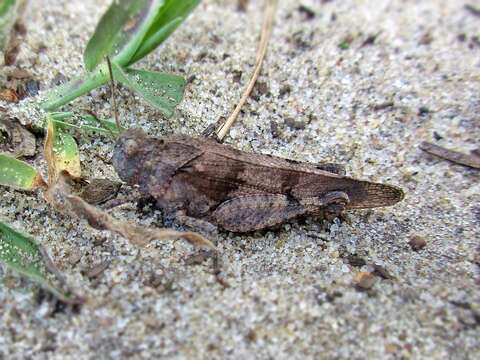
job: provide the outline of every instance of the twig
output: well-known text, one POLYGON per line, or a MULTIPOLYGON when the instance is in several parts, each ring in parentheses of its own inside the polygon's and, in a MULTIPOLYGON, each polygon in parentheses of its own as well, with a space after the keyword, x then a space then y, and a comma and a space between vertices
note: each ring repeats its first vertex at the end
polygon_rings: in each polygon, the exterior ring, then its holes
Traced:
POLYGON ((458 164, 473 168, 480 169, 480 157, 474 155, 470 155, 447 149, 431 143, 423 142, 419 145, 422 150, 434 155, 458 164))
POLYGON ((108 67, 111 85, 111 98, 113 109, 114 118, 118 129, 120 130, 121 126, 118 118, 117 111, 115 95, 115 82, 114 82, 112 69, 111 62, 109 56, 106 56, 106 59, 108 67))
POLYGON ((238 116, 242 108, 252 91, 256 81, 260 73, 261 67, 266 54, 268 42, 271 35, 277 0, 266 0, 266 6, 264 20, 259 45, 256 56, 256 60, 254 72, 251 79, 238 104, 223 126, 217 131, 217 136, 220 141, 224 138, 238 116))

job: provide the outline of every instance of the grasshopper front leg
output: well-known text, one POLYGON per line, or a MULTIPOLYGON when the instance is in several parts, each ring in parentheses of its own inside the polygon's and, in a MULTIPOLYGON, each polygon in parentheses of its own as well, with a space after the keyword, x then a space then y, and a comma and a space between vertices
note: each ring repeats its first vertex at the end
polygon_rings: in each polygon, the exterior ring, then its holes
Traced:
POLYGON ((180 226, 184 226, 201 233, 209 238, 217 238, 218 234, 218 227, 214 224, 205 220, 192 217, 188 216, 184 210, 176 211, 173 217, 173 222, 180 226))
MULTIPOLYGON (((218 232, 218 227, 208 221, 187 216, 185 210, 180 210, 175 212, 174 218, 174 222, 180 225, 188 227, 192 229, 201 233, 211 240, 217 246, 218 232)), ((216 251, 214 252, 210 252, 206 255, 212 258, 212 271, 214 276, 218 283, 225 287, 230 287, 222 274, 222 269, 223 267, 221 255, 216 251)))

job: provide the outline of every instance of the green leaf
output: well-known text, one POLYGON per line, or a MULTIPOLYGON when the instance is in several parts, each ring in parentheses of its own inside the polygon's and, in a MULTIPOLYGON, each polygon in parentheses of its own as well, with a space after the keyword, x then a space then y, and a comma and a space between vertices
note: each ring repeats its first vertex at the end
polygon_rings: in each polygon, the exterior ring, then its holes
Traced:
POLYGON ((169 23, 157 30, 157 32, 148 37, 146 37, 135 54, 132 58, 127 66, 133 64, 141 59, 147 55, 152 51, 166 39, 178 26, 183 20, 183 18, 176 18, 169 23))
POLYGON ((26 190, 34 190, 45 185, 43 178, 37 170, 28 164, 24 162, 4 154, 0 154, 0 185, 8 186, 15 189, 26 190))
POLYGON ((143 70, 127 69, 123 69, 112 61, 112 69, 114 78, 143 97, 147 102, 158 109, 167 117, 172 117, 175 108, 182 99, 186 83, 182 77, 165 73, 153 72, 143 70))
MULTIPOLYGON (((103 16, 87 46, 84 55, 84 62, 88 73, 71 81, 48 93, 45 99, 40 103, 40 107, 47 111, 53 111, 77 98, 106 83, 109 79, 107 66, 103 61, 106 56, 124 69, 142 58, 152 51, 168 37, 185 19, 192 10, 199 4, 200 0, 114 0, 111 6, 103 16)), ((169 106, 153 103, 155 107, 162 106, 167 113, 173 113, 169 106)))
POLYGON ((88 43, 84 53, 84 60, 85 66, 88 71, 92 71, 97 65, 103 61, 106 55, 110 55, 118 44, 119 40, 119 35, 123 28, 127 26, 129 22, 137 15, 146 1, 141 1, 121 0, 119 1, 114 1, 107 11, 102 17, 96 28, 94 33, 88 43))
POLYGON ((126 129, 122 127, 118 128, 116 123, 111 120, 105 120, 96 118, 89 114, 75 114, 71 112, 53 112, 49 114, 56 126, 62 129, 75 129, 81 132, 88 132, 101 133, 103 134, 117 136, 126 129))
POLYGON ((0 18, 2 19, 6 16, 8 12, 16 2, 16 0, 2 0, 2 2, 0 4, 0 18))
POLYGON ((153 23, 148 30, 140 46, 128 64, 132 64, 144 57, 167 39, 170 34, 184 21, 200 2, 200 0, 185 0, 181 1, 173 0, 166 0, 163 6, 157 14, 153 23))
POLYGON ((39 283, 62 301, 69 303, 78 303, 82 300, 74 296, 67 290, 63 278, 55 267, 44 249, 30 237, 21 233, 4 223, 0 221, 0 260, 12 269, 29 278, 39 283))
POLYGON ((73 117, 75 113, 71 112, 51 112, 47 115, 52 119, 58 121, 63 121, 73 117))
POLYGON ((16 19, 17 15, 17 11, 18 5, 16 0, 0 0, 0 52, 4 48, 6 44, 9 37, 10 31, 16 19))
POLYGON ((73 177, 79 178, 81 175, 80 156, 78 148, 74 138, 55 123, 51 116, 47 116, 47 134, 45 142, 44 155, 48 165, 49 184, 54 184, 57 180, 59 175, 62 171, 66 171, 73 177))
POLYGON ((93 35, 88 44, 84 54, 84 59, 87 70, 92 71, 108 55, 122 66, 126 66, 139 47, 160 9, 164 5, 164 0, 118 0, 113 2, 100 21, 93 35))

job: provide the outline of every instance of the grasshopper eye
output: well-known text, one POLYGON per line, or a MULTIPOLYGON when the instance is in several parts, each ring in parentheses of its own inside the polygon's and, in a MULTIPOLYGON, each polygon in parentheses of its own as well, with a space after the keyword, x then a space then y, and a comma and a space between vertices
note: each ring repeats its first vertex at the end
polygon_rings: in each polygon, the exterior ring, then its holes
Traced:
POLYGON ((126 156, 131 156, 135 155, 138 151, 138 144, 135 140, 131 139, 127 139, 124 144, 124 151, 126 156))

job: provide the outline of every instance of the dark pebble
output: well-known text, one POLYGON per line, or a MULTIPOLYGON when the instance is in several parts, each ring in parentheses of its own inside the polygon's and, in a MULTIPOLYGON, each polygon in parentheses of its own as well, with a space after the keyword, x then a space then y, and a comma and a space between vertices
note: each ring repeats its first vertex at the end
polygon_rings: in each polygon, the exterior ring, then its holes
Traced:
POLYGON ((297 130, 301 130, 305 129, 306 125, 304 122, 295 120, 294 118, 290 117, 286 118, 285 118, 284 122, 289 128, 297 130))
POLYGON ((355 254, 349 254, 346 259, 348 263, 349 264, 356 267, 361 267, 365 265, 366 265, 366 261, 361 257, 355 254))
POLYGON ((291 87, 288 85, 284 85, 284 87, 283 85, 279 91, 279 96, 282 97, 286 95, 291 93, 291 87))
POLYGON ((303 14, 306 20, 310 20, 314 19, 316 15, 314 11, 310 8, 304 5, 300 5, 297 10, 302 14, 303 14))
POLYGON ((427 244, 426 240, 422 237, 418 235, 415 235, 410 238, 409 243, 410 247, 415 251, 418 251, 424 248, 427 244))
POLYGON ((443 138, 438 132, 434 131, 433 134, 434 139, 438 141, 443 139, 443 138))
POLYGON ((395 278, 394 276, 390 274, 386 268, 380 265, 374 264, 373 266, 374 272, 373 270, 373 274, 387 280, 394 280, 395 278))
POLYGON ((418 115, 420 116, 424 116, 430 113, 430 109, 424 106, 421 106, 418 111, 418 115))

